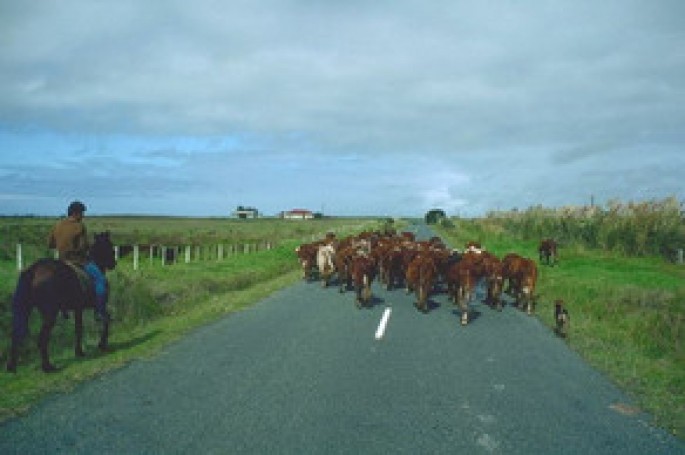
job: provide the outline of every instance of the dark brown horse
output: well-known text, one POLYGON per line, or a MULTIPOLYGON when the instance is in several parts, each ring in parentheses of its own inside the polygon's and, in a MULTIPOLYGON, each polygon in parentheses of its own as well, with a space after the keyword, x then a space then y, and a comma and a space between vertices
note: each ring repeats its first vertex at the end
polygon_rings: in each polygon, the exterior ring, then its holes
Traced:
MULTIPOLYGON (((78 274, 86 274, 63 261, 52 259, 40 259, 20 274, 12 304, 12 328, 11 345, 6 371, 16 372, 19 346, 28 334, 28 321, 33 308, 37 308, 42 318, 42 324, 38 338, 38 345, 41 357, 41 365, 44 372, 56 371, 55 366, 50 363, 48 352, 48 344, 51 332, 56 322, 58 314, 62 312, 66 315, 69 310, 74 312, 76 340, 75 345, 75 353, 77 357, 85 356, 82 347, 83 325, 83 311, 87 308, 94 308, 95 304, 94 285, 88 280, 84 281, 78 274)), ((103 273, 114 268, 116 264, 113 246, 108 232, 97 233, 89 255, 103 273)), ((108 321, 103 322, 99 347, 103 350, 107 349, 108 329, 108 321)))

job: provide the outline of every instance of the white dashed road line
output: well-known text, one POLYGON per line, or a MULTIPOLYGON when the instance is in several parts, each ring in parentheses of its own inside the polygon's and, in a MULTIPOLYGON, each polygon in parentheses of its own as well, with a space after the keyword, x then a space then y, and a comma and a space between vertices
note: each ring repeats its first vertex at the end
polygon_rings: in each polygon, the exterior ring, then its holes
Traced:
POLYGON ((383 336, 387 325, 388 320, 392 310, 388 307, 389 308, 386 308, 384 312, 379 325, 376 332, 375 337, 376 340, 380 340, 383 336))

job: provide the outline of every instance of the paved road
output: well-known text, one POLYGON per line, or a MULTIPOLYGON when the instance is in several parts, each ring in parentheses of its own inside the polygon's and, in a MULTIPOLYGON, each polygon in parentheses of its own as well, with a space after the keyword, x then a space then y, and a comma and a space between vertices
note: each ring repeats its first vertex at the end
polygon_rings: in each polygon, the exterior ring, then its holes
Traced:
MULTIPOLYGON (((630 400, 586 364, 534 318, 508 307, 500 314, 478 303, 471 306, 480 315, 467 327, 459 326, 459 316, 441 295, 433 299, 438 306, 426 315, 418 313, 402 290, 387 292, 375 286, 376 301, 373 309, 355 309, 352 292, 343 295, 314 283, 300 283, 275 294, 251 308, 199 329, 152 360, 140 361, 77 388, 73 393, 51 397, 25 417, 0 425, 0 454, 62 453, 135 454, 151 453, 362 454, 664 454, 685 453, 683 443, 648 424, 649 416, 619 412, 631 406, 630 400), (377 341, 375 335, 386 308, 392 308, 383 337, 377 341)), ((422 237, 431 234, 422 227, 416 227, 422 237)))

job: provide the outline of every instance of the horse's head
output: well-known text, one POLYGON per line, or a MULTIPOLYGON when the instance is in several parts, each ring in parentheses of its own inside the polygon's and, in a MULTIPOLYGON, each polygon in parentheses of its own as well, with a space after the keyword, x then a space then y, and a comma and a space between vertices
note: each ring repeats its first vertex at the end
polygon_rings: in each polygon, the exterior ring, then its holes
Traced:
POLYGON ((91 248, 91 258, 103 272, 114 269, 116 265, 114 247, 111 241, 109 231, 94 234, 94 242, 91 248))

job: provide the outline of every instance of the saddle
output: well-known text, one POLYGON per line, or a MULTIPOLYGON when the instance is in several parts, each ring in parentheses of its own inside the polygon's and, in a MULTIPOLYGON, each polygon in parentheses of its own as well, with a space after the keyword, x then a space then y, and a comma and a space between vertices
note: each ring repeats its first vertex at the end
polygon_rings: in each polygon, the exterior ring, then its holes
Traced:
POLYGON ((95 301, 95 284, 93 280, 89 274, 84 270, 83 266, 73 262, 66 260, 61 260, 63 263, 73 270, 83 293, 86 297, 86 302, 90 303, 95 301))

